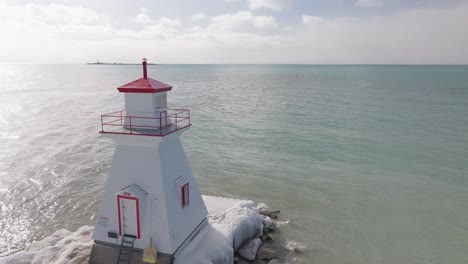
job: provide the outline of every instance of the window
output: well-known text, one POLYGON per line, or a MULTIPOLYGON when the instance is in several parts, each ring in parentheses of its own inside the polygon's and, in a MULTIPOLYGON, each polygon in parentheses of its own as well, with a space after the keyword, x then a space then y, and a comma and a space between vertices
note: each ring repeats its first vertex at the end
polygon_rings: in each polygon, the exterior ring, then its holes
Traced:
POLYGON ((166 108, 167 106, 167 98, 166 94, 164 94, 156 96, 156 108, 166 108))
POLYGON ((189 205, 190 201, 189 194, 189 184, 187 181, 181 188, 181 204, 183 209, 185 206, 189 205))

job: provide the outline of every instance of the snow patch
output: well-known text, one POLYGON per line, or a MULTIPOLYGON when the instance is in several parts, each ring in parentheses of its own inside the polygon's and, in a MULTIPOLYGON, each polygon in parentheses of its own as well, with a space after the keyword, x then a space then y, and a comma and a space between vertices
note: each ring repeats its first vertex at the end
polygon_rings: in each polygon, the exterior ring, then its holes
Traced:
POLYGON ((217 213, 228 209, 232 207, 239 202, 243 201, 242 200, 230 198, 220 197, 214 196, 210 196, 202 195, 203 199, 207 208, 209 214, 217 213))

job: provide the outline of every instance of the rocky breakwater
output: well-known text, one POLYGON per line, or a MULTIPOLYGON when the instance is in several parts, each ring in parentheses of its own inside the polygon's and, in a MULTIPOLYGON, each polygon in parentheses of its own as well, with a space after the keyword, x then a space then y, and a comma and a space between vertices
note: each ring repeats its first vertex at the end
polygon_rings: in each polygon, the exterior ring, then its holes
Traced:
POLYGON ((253 263, 254 264, 275 264, 290 263, 290 258, 293 263, 303 263, 302 259, 300 256, 304 248, 297 243, 291 240, 286 240, 286 243, 282 243, 275 239, 275 235, 278 235, 280 231, 280 226, 284 224, 290 224, 294 221, 290 219, 283 221, 281 221, 279 210, 271 210, 265 203, 258 203, 257 208, 259 213, 263 218, 263 234, 259 237, 248 240, 235 252, 234 263, 241 264, 253 263))
MULTIPOLYGON (((257 264, 304 263, 300 257, 302 250, 297 244, 291 240, 282 241, 279 235, 281 225, 292 224, 292 220, 282 221, 279 211, 273 211, 263 203, 257 205, 252 201, 241 200, 210 196, 203 196, 206 205, 209 212, 208 219, 208 224, 183 250, 174 260, 174 264, 238 264, 253 263, 257 264)), ((91 237, 94 228, 85 226, 74 232, 60 230, 41 241, 35 242, 23 251, 6 257, 0 257, 0 264, 82 264, 88 262, 93 241, 91 237)), ((115 263, 115 259, 109 259, 109 263, 115 263)), ((132 254, 137 254, 136 249, 132 254)))

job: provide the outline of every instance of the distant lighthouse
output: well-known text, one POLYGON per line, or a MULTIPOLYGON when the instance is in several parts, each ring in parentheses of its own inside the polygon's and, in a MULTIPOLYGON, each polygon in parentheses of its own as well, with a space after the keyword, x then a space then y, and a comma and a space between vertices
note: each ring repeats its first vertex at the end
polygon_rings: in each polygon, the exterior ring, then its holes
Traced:
POLYGON ((117 143, 108 179, 105 187, 99 212, 97 216, 93 237, 95 242, 89 263, 135 263, 131 259, 137 259, 141 262, 141 251, 150 245, 151 238, 153 247, 158 251, 158 263, 169 263, 199 231, 206 223, 207 210, 180 141, 181 134, 191 126, 189 109, 168 109, 167 104, 167 92, 173 90, 171 86, 148 77, 146 58, 143 60, 143 77, 118 88, 118 91, 124 94, 125 110, 107 114, 101 116, 101 135, 111 138, 117 143))

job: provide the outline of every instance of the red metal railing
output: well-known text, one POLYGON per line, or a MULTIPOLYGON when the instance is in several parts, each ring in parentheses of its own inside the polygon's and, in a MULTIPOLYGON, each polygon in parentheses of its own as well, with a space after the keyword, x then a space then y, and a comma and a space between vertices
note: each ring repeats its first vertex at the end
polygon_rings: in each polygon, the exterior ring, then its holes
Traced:
POLYGON ((100 133, 115 134, 125 134, 149 136, 163 136, 182 129, 191 125, 190 118, 190 111, 187 109, 169 109, 159 113, 159 117, 147 116, 128 116, 125 110, 115 112, 107 114, 101 115, 101 129, 100 133))

